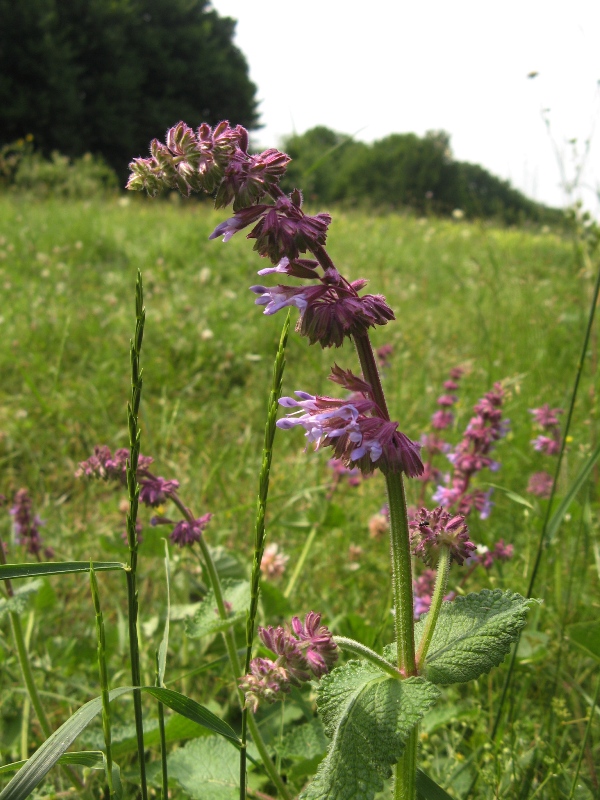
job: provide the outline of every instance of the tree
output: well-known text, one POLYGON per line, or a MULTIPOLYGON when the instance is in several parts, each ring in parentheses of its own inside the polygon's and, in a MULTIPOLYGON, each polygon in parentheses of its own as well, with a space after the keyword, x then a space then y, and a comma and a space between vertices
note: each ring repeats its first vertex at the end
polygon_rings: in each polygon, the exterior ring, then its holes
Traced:
POLYGON ((123 176, 132 157, 147 154, 149 140, 163 136, 166 129, 182 118, 193 127, 203 121, 213 124, 223 119, 252 128, 257 126, 256 86, 249 80, 246 59, 233 43, 235 20, 219 17, 205 0, 21 0, 0 0, 0 143, 6 143, 32 133, 36 144, 45 154, 55 149, 73 157, 88 152, 100 154, 123 176))

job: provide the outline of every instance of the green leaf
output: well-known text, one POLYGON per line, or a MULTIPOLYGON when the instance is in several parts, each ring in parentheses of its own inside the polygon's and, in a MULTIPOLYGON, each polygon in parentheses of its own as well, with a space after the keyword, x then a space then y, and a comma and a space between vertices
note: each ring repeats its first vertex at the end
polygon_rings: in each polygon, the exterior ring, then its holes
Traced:
POLYGON ((318 718, 306 723, 295 727, 285 735, 280 745, 277 749, 279 755, 283 758, 303 760, 301 759, 311 759, 317 756, 322 756, 327 749, 329 743, 322 723, 318 718))
POLYGON ((600 444, 598 444, 575 478, 562 501, 550 520, 547 527, 546 534, 548 542, 552 541, 557 532, 568 509, 578 493, 588 478, 596 462, 600 456, 600 444))
POLYGON ((535 507, 527 499, 511 490, 504 487, 500 485, 493 483, 488 483, 488 485, 497 489, 501 491, 511 500, 516 503, 524 506, 532 510, 535 507))
POLYGON ((185 717, 220 735, 239 747, 239 739, 236 733, 229 725, 207 709, 190 698, 178 692, 169 689, 156 687, 143 687, 142 691, 153 696, 172 710, 185 717))
MULTIPOLYGON (((168 743, 204 736, 212 734, 206 728, 176 713, 167 717, 165 721, 165 736, 168 743)), ((111 749, 114 757, 119 757, 137 750, 137 740, 135 723, 124 725, 112 725, 111 730, 112 745, 111 749)), ((160 736, 157 718, 144 720, 144 741, 147 749, 160 745, 160 736)), ((101 729, 93 729, 85 732, 85 742, 89 747, 100 748, 104 747, 104 737, 101 729)))
MULTIPOLYGON (((525 624, 528 608, 533 601, 512 592, 495 589, 473 593, 443 604, 425 663, 425 676, 432 682, 439 685, 467 682, 488 672, 503 661, 525 624)), ((415 624, 415 641, 419 641, 423 632, 424 620, 415 624)))
POLYGON ((600 662, 600 619, 596 619, 588 622, 579 623, 568 626, 567 631, 570 640, 580 648, 588 655, 600 662))
POLYGON ((232 758, 231 748, 219 737, 207 737, 193 740, 169 755, 168 760, 169 778, 176 780, 187 795, 195 800, 239 800, 239 762, 237 758, 232 758))
POLYGON ((36 593, 42 585, 43 581, 39 579, 16 588, 14 591, 14 596, 6 598, 0 598, 0 621, 7 613, 15 613, 20 615, 26 609, 31 595, 36 593))
POLYGON ((322 679, 319 689, 318 707, 327 734, 332 740, 327 756, 321 763, 314 779, 300 797, 306 800, 344 800, 351 798, 370 800, 383 788, 384 780, 389 777, 402 752, 404 743, 411 730, 439 695, 439 690, 423 678, 395 679, 368 662, 352 661, 336 669, 322 679))
POLYGON ((186 634, 191 638, 197 638, 225 631, 236 623, 245 620, 250 597, 249 582, 245 580, 237 581, 226 579, 221 582, 224 600, 232 605, 230 617, 224 620, 218 615, 217 604, 213 589, 209 591, 192 619, 187 617, 185 626, 186 634))
MULTIPOLYGON (((0 794, 0 800, 25 800, 79 735, 102 709, 102 698, 98 697, 90 701, 80 708, 44 742, 0 794)), ((155 687, 142 687, 141 690, 151 695, 182 715, 225 737, 239 747, 239 741, 232 728, 209 711, 189 698, 171 690, 155 687)), ((132 691, 134 687, 121 687, 110 691, 109 696, 110 701, 132 691)))
MULTIPOLYGON (((90 565, 90 561, 83 561, 79 562, 50 562, 0 565, 0 580, 15 579, 40 576, 84 572, 89 575, 90 565)), ((94 571, 127 570, 126 564, 119 562, 93 562, 94 571)))
MULTIPOLYGON (((232 552, 223 546, 211 547, 209 545, 209 550, 217 571, 221 579, 244 579, 246 576, 246 567, 232 552)), ((208 575, 205 575, 205 581, 209 584, 208 575)))
POLYGON ((417 768, 416 782, 417 796, 417 800, 453 800, 449 794, 424 772, 417 768))

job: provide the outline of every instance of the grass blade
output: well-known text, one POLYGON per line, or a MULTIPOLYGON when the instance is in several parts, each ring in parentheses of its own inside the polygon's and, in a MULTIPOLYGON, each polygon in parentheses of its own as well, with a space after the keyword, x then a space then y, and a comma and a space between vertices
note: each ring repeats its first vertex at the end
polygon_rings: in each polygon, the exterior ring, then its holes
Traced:
MULTIPOLYGON (((102 709, 102 697, 97 697, 87 703, 79 709, 43 743, 0 794, 0 800, 25 800, 45 777, 48 772, 59 760, 74 741, 102 709)), ((174 691, 156 687, 128 687, 113 689, 108 695, 111 701, 129 692, 142 691, 151 695, 180 714, 225 738, 239 748, 240 742, 232 728, 207 709, 189 698, 174 691)))
MULTIPOLYGON (((59 575, 73 573, 89 573, 90 567, 90 561, 74 561, 72 562, 50 562, 0 565, 0 580, 6 580, 53 575, 59 575)), ((126 564, 119 562, 91 562, 94 572, 103 571, 126 570, 126 564)))
POLYGON ((546 530, 548 544, 554 538, 570 505, 587 480, 596 462, 600 456, 600 444, 598 444, 572 483, 563 499, 548 523, 546 530))

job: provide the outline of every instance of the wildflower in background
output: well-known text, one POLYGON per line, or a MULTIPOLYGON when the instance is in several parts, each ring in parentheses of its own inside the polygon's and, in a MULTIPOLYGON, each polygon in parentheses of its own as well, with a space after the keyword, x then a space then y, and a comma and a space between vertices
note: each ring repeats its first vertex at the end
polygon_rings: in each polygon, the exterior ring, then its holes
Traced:
POLYGON ((163 505, 169 497, 173 495, 179 487, 179 482, 176 480, 167 480, 161 477, 149 477, 140 481, 140 491, 139 498, 141 502, 150 507, 157 507, 163 505))
POLYGON ((426 569, 419 577, 413 580, 414 614, 414 619, 419 619, 421 615, 427 613, 430 607, 435 584, 436 574, 435 569, 426 569))
POLYGON ((547 437, 549 436, 540 435, 530 442, 536 451, 541 452, 547 455, 557 455, 560 450, 560 440, 555 438, 547 437))
POLYGON ((383 370, 388 369, 390 365, 391 358, 393 354, 393 346, 390 344, 386 344, 376 349, 375 353, 379 363, 379 367, 383 370))
POLYGON ((264 550, 260 568, 263 574, 267 577, 273 579, 281 577, 284 573, 289 557, 282 552, 280 552, 277 544, 273 543, 266 546, 264 550))
MULTIPOLYGON (((116 480, 126 483, 126 467, 130 454, 129 448, 119 448, 112 455, 110 449, 104 445, 95 445, 93 456, 80 463, 75 473, 75 477, 99 478, 105 480, 116 480)), ((153 463, 153 458, 140 455, 138 461, 138 475, 145 470, 153 463)))
POLYGON ((548 473, 544 471, 540 471, 532 474, 528 481, 527 492, 528 492, 544 499, 546 499, 550 497, 553 481, 553 477, 548 473))
POLYGON ((468 528, 462 515, 451 515, 440 506, 431 511, 421 507, 416 516, 409 524, 411 535, 411 545, 413 554, 420 557, 430 567, 435 568, 438 560, 439 550, 443 546, 450 548, 451 560, 461 565, 476 548, 474 544, 470 541, 468 528))
POLYGON ((336 458, 328 460, 328 466, 332 469, 336 482, 343 478, 347 478, 349 485, 354 487, 359 485, 361 481, 361 474, 359 469, 346 467, 342 461, 336 458))
POLYGON ((474 564, 479 564, 487 570, 490 570, 493 565, 496 561, 503 562, 511 560, 514 555, 514 546, 511 544, 505 544, 503 538, 496 543, 492 551, 486 545, 477 545, 475 554, 470 556, 468 562, 474 564))
POLYGON ((370 538, 374 539, 378 539, 385 535, 389 530, 389 515, 379 512, 371 517, 368 524, 369 534, 370 538))
POLYGON ((23 488, 16 492, 13 505, 9 512, 13 519, 13 526, 15 543, 24 547, 26 552, 34 556, 40 560, 40 553, 44 553, 45 557, 50 558, 54 555, 53 549, 48 547, 43 548, 39 528, 45 524, 38 515, 34 514, 32 501, 27 489, 23 488))
POLYGON ((292 685, 297 686, 313 677, 319 678, 328 673, 338 659, 338 650, 329 630, 320 624, 321 615, 311 611, 306 616, 303 623, 297 616, 292 619, 292 629, 281 627, 259 627, 258 633, 263 644, 277 656, 277 661, 257 657, 250 662, 250 673, 242 677, 239 684, 246 697, 246 705, 255 713, 260 700, 272 703, 279 699, 282 694, 289 692, 292 685))
POLYGON ((170 540, 175 544, 182 548, 187 545, 191 545, 199 541, 203 532, 204 531, 213 515, 210 512, 200 517, 191 521, 183 520, 176 524, 170 536, 170 540))
POLYGON ((471 483, 474 476, 483 469, 498 470, 500 464, 489 456, 497 441, 507 434, 507 421, 502 419, 502 408, 504 393, 501 384, 496 383, 493 390, 487 393, 474 407, 475 415, 471 418, 461 440, 451 453, 447 456, 454 468, 452 473, 445 485, 438 485, 432 500, 449 509, 454 509, 465 517, 474 510, 478 511, 482 519, 488 518, 493 504, 491 500, 492 490, 471 489, 471 483))

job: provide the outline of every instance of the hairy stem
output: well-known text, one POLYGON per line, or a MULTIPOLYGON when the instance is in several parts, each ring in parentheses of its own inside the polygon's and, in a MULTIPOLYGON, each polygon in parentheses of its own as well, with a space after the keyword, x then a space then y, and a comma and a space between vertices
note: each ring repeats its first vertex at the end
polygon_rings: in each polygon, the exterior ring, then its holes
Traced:
POLYGON ((354 640, 341 636, 333 636, 333 641, 342 649, 367 660, 374 664, 380 669, 396 679, 400 679, 405 676, 384 658, 366 646, 354 640))

